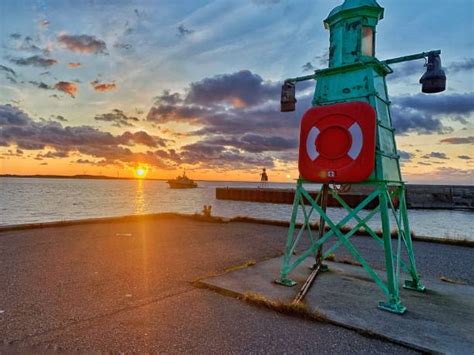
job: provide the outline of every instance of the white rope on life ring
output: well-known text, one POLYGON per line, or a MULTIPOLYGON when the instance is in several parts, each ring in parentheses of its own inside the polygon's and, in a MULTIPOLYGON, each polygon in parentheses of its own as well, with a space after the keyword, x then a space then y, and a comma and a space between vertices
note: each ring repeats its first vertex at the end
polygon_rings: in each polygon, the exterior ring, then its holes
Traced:
MULTIPOLYGON (((352 143, 350 148, 347 154, 352 160, 356 160, 361 152, 363 145, 363 134, 362 130, 360 126, 356 121, 348 129, 352 139, 352 143)), ((306 141, 306 151, 310 159, 314 161, 318 158, 320 154, 316 147, 316 140, 320 133, 320 130, 314 125, 309 132, 306 141)))

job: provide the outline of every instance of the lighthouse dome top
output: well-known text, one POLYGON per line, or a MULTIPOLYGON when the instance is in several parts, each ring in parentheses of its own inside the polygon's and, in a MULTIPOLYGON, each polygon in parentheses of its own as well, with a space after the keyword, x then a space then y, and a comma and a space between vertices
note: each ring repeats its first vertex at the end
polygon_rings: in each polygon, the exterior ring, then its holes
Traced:
POLYGON ((355 16, 359 15, 364 16, 374 17, 378 20, 382 20, 383 16, 384 9, 378 4, 376 0, 345 0, 343 4, 336 7, 332 10, 324 22, 326 24, 330 24, 343 18, 355 16))

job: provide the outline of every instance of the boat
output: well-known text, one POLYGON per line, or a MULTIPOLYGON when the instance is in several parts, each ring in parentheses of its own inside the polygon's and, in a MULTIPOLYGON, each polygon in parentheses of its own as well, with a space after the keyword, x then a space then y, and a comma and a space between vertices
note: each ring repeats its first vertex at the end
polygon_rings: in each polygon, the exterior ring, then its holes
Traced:
POLYGON ((172 180, 168 180, 167 183, 168 183, 170 188, 175 189, 198 188, 198 184, 191 179, 189 179, 186 175, 184 171, 182 176, 178 176, 177 178, 172 180))

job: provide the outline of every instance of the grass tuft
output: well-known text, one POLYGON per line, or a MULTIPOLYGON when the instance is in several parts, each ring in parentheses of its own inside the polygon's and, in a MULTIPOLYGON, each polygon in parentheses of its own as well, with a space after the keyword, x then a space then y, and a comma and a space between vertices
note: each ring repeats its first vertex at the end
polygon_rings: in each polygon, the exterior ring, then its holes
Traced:
POLYGON ((289 303, 281 301, 273 300, 267 298, 261 295, 252 293, 245 293, 241 298, 246 302, 254 305, 275 311, 281 313, 291 315, 295 315, 299 317, 309 319, 326 322, 327 318, 321 314, 310 310, 305 303, 301 302, 297 303, 289 303))
POLYGON ((462 281, 463 280, 451 279, 449 278, 444 276, 440 276, 439 279, 444 282, 454 284, 462 285, 466 285, 466 282, 462 281))

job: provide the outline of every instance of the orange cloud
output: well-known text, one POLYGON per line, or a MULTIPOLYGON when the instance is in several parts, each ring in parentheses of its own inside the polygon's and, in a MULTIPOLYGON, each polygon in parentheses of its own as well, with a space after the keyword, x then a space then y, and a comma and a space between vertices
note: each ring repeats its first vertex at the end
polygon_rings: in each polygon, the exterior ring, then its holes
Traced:
POLYGON ((71 68, 76 68, 82 65, 81 64, 80 62, 71 62, 67 64, 69 65, 68 66, 71 68))
POLYGON ((108 83, 100 83, 96 80, 92 82, 91 83, 95 91, 102 92, 106 92, 115 90, 117 87, 117 86, 114 82, 108 83))
POLYGON ((61 82, 56 83, 54 87, 56 89, 60 91, 64 92, 68 94, 72 97, 74 98, 78 90, 78 88, 76 84, 71 82, 59 81, 61 82))

